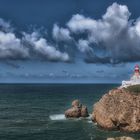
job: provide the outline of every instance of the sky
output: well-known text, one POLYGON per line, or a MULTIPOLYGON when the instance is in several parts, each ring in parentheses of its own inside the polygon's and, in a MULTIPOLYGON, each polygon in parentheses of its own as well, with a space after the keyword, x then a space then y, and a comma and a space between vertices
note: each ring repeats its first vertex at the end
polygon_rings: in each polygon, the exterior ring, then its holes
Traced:
POLYGON ((139 10, 140 4, 139 0, 77 0, 4 0, 0 0, 0 83, 119 83, 123 80, 128 80, 133 73, 134 66, 140 63, 140 8, 139 10))

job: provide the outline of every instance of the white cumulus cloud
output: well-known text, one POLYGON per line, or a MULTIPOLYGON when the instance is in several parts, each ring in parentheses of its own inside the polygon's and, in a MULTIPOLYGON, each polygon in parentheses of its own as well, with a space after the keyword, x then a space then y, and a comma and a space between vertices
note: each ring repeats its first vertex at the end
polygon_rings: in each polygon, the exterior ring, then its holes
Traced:
POLYGON ((71 40, 70 31, 69 30, 65 28, 61 28, 56 24, 55 23, 53 29, 52 34, 53 38, 58 41, 67 41, 71 40))
POLYGON ((31 33, 33 34, 25 34, 25 40, 29 42, 30 44, 31 42, 32 47, 32 51, 38 55, 38 57, 43 58, 45 58, 52 61, 65 61, 65 62, 70 60, 69 55, 65 52, 61 52, 58 50, 53 46, 49 44, 45 38, 39 37, 37 33, 35 32, 31 33))
POLYGON ((29 57, 28 49, 23 47, 21 43, 21 40, 16 37, 14 33, 5 33, 1 31, 0 32, 0 59, 24 59, 28 57, 29 57))
POLYGON ((86 52, 93 51, 91 47, 89 45, 89 41, 81 39, 80 39, 77 44, 78 48, 81 52, 86 52))
MULTIPOLYGON (((88 36, 87 41, 89 42, 86 44, 94 43, 99 46, 101 50, 99 51, 106 51, 106 54, 108 54, 108 56, 104 58, 109 60, 105 62, 107 62, 116 63, 128 61, 135 61, 140 60, 140 21, 138 18, 136 22, 131 22, 133 21, 129 19, 131 14, 128 9, 129 8, 125 5, 120 5, 116 3, 113 3, 112 5, 108 7, 106 12, 102 17, 101 19, 97 19, 97 20, 77 14, 73 16, 67 24, 68 27, 71 31, 72 32, 76 34, 86 33, 88 36)), ((81 49, 83 47, 82 46, 83 42, 81 45, 81 49)))
POLYGON ((115 63, 136 61, 140 61, 140 17, 134 20, 130 19, 131 13, 126 5, 121 5, 117 3, 113 3, 113 4, 109 6, 104 14, 99 19, 95 19, 90 17, 86 17, 83 15, 77 14, 72 16, 72 17, 66 24, 66 28, 60 27, 56 24, 54 24, 52 31, 53 42, 49 43, 47 38, 42 35, 35 32, 29 34, 25 32, 21 38, 16 36, 16 33, 14 33, 10 24, 2 19, 0 19, 0 59, 33 59, 35 58, 40 59, 44 59, 48 61, 61 61, 66 62, 70 60, 69 53, 73 59, 77 52, 80 53, 74 47, 76 46, 81 53, 86 53, 86 59, 85 57, 86 62, 90 62, 97 63, 97 62, 104 63, 115 63), (67 46, 67 48, 63 50, 63 46, 67 46), (60 43, 56 43, 60 41, 60 43), (58 46, 61 44, 62 46, 58 46))

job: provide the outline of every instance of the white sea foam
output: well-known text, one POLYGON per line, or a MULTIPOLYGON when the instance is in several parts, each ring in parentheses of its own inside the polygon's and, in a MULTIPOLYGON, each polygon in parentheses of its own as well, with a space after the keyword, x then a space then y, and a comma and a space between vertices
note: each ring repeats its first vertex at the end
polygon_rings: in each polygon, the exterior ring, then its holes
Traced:
POLYGON ((89 123, 93 123, 92 120, 88 120, 87 122, 89 123))
POLYGON ((50 115, 50 119, 53 120, 66 120, 66 118, 64 114, 53 114, 55 115, 50 115))
MULTIPOLYGON (((55 115, 51 115, 48 117, 52 120, 57 120, 55 121, 59 120, 57 121, 62 120, 66 120, 66 118, 64 114, 53 114, 55 115)), ((84 120, 82 119, 87 120, 91 120, 91 115, 90 113, 89 117, 84 118, 80 117, 82 118, 74 118, 76 119, 73 118, 71 119, 76 120, 84 120)))
POLYGON ((92 114, 89 114, 89 118, 88 116, 87 119, 91 120, 92 116, 92 114))

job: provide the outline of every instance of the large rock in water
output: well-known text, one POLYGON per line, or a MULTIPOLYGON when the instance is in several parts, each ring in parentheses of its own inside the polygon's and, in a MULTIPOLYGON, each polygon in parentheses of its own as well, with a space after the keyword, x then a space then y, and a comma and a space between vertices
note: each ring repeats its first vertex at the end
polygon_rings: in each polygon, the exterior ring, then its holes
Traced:
POLYGON ((89 116, 88 112, 87 107, 82 105, 79 100, 74 100, 72 103, 72 107, 69 109, 65 111, 65 114, 66 118, 75 118, 84 117, 88 117, 89 116))
POLYGON ((97 125, 101 126, 103 128, 113 130, 111 129, 116 129, 125 131, 134 132, 140 132, 140 94, 134 94, 124 89, 114 89, 110 91, 106 94, 94 105, 94 110, 92 114, 92 120, 97 123, 97 125))

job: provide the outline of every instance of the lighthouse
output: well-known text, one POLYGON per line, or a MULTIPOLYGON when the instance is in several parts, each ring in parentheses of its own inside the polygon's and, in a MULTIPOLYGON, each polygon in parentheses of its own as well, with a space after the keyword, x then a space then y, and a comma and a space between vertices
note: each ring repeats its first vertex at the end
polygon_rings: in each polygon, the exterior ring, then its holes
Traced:
POLYGON ((139 65, 136 65, 135 68, 135 73, 133 73, 137 76, 140 76, 140 74, 139 65))
POLYGON ((121 84, 120 88, 125 88, 132 85, 136 85, 140 84, 140 68, 138 64, 136 66, 135 64, 134 71, 134 72, 131 78, 129 79, 131 80, 126 81, 122 81, 122 86, 121 84))
POLYGON ((135 67, 133 77, 132 75, 131 80, 136 80, 140 79, 140 70, 139 65, 136 65, 135 67))
POLYGON ((139 65, 136 65, 134 69, 134 73, 132 77, 131 76, 131 80, 137 83, 140 83, 140 69, 139 65))

